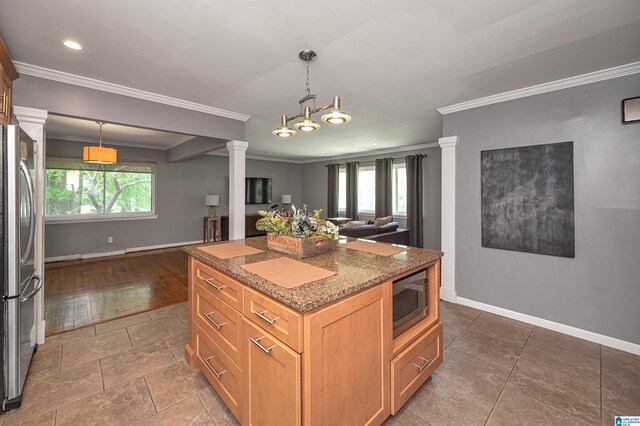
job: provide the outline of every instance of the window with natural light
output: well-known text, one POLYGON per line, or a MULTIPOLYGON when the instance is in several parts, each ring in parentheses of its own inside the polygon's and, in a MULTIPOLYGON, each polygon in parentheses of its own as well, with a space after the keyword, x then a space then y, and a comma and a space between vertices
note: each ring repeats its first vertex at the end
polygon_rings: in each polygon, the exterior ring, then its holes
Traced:
POLYGON ((124 162, 111 165, 84 163, 81 159, 54 157, 48 157, 46 161, 46 193, 45 214, 47 219, 60 220, 81 220, 85 219, 129 217, 154 215, 155 187, 155 178, 156 168, 154 163, 140 163, 124 162))
POLYGON ((343 215, 346 210, 346 169, 344 166, 339 168, 339 173, 338 196, 338 209, 343 215))
POLYGON ((358 211, 361 213, 375 213, 375 202, 376 198, 375 189, 375 166, 359 166, 358 183, 358 211))
POLYGON ((392 200, 393 216, 406 216, 407 206, 406 194, 407 192, 406 167, 404 163, 399 163, 393 165, 392 186, 392 200))

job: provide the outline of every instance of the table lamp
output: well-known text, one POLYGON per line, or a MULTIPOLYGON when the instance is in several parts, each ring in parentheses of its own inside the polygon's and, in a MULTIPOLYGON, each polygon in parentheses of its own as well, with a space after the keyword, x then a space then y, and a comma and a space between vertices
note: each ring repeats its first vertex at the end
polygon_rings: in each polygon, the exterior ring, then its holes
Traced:
POLYGON ((209 207, 209 213, 208 213, 210 217, 215 217, 216 215, 216 208, 219 204, 219 195, 206 195, 205 198, 205 205, 209 207))

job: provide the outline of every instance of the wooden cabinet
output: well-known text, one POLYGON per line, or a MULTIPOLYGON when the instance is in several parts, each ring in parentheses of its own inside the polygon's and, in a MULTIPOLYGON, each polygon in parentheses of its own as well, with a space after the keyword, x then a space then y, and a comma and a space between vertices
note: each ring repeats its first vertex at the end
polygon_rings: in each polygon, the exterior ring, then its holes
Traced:
POLYGON ((301 364, 300 355, 250 321, 243 319, 244 382, 244 401, 243 424, 250 425, 265 425, 284 426, 301 424, 301 364))
POLYGON ((392 279, 308 312, 301 313, 191 257, 189 261, 190 341, 185 348, 185 356, 190 367, 197 365, 242 425, 380 425, 391 413, 395 414, 442 361, 442 329, 438 309, 440 273, 439 260, 405 273, 401 277, 426 268, 425 276, 430 281, 429 300, 435 301, 426 318, 394 339, 392 333, 392 279))
POLYGON ((389 383, 390 379, 391 327, 390 282, 377 286, 313 313, 305 318, 304 379, 304 425, 351 425, 356 426, 382 423, 390 415, 389 383))
POLYGON ((8 52, 1 38, 0 40, 0 125, 6 125, 10 123, 11 117, 12 95, 12 81, 18 78, 18 74, 12 62, 8 52))

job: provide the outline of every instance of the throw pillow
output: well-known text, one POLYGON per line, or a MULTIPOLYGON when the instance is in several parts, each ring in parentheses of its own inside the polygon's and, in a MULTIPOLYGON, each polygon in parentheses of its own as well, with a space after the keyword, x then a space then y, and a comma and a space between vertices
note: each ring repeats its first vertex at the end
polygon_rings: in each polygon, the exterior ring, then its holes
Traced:
POLYGON ((361 226, 365 225, 365 221, 349 221, 343 226, 346 228, 348 228, 356 226, 361 226))
POLYGON ((373 225, 377 227, 385 225, 391 222, 392 218, 392 216, 386 216, 388 217, 376 218, 376 219, 373 225))

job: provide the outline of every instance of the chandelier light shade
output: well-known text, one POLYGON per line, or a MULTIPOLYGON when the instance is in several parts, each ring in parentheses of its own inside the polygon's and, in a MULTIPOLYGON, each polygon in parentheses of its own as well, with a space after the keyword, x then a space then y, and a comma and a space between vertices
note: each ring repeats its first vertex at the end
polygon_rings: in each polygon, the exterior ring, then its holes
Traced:
POLYGON ((339 96, 335 96, 332 103, 321 107, 316 107, 316 103, 317 94, 311 94, 309 78, 309 64, 317 58, 317 54, 311 50, 302 50, 298 55, 300 59, 306 63, 306 95, 298 101, 302 112, 293 116, 282 115, 280 127, 272 132, 275 136, 286 137, 297 135, 296 131, 288 127, 288 122, 300 118, 302 120, 294 124, 294 129, 306 132, 311 132, 320 129, 321 126, 312 119, 312 114, 330 109, 332 110, 321 117, 322 121, 331 124, 340 124, 347 123, 351 120, 350 116, 341 110, 339 96), (312 102, 312 107, 304 105, 308 102, 312 102))
POLYGON ((88 163, 105 164, 113 164, 117 163, 117 150, 113 148, 102 147, 102 126, 107 123, 101 122, 97 122, 100 128, 100 142, 99 146, 83 146, 83 161, 88 163))

